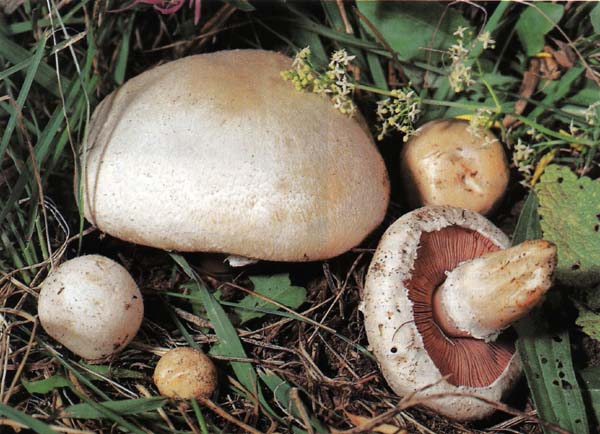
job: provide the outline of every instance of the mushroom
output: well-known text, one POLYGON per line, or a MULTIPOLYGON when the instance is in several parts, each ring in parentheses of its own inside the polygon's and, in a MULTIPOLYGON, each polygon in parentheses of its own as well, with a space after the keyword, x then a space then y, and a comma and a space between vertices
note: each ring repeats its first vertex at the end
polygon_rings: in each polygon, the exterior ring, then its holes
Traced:
POLYGON ((494 411, 493 407, 473 397, 449 395, 454 392, 463 392, 499 401, 519 378, 521 369, 520 359, 515 351, 513 334, 502 331, 539 303, 551 284, 556 261, 556 246, 544 240, 531 241, 509 248, 509 239, 496 227, 481 215, 468 210, 450 207, 423 207, 401 217, 385 232, 375 253, 366 278, 363 309, 368 339, 384 375, 392 389, 400 395, 416 392, 423 397, 447 392, 448 396, 427 398, 423 404, 446 416, 460 420, 482 419, 494 411))
POLYGON ((201 351, 188 347, 179 347, 168 351, 163 355, 157 364, 153 376, 154 382, 161 395, 171 398, 181 399, 202 398, 208 398, 213 394, 217 387, 217 370, 211 359, 201 351))
POLYGON ((401 157, 401 171, 403 182, 407 190, 409 203, 413 207, 432 205, 446 205, 464 208, 483 214, 490 213, 503 197, 509 180, 509 168, 502 145, 490 130, 481 129, 478 136, 471 134, 468 121, 454 119, 431 121, 419 128, 414 136, 404 146, 401 157))
POLYGON ((141 294, 134 280, 124 267, 110 259, 99 255, 86 255, 66 261, 50 273, 41 286, 38 302, 38 309, 41 325, 48 334, 74 353, 86 359, 97 359, 104 358, 120 351, 133 339, 140 327, 143 316, 143 303, 141 294))
POLYGON ((281 54, 260 50, 232 50, 188 57, 159 66, 132 79, 103 100, 92 117, 88 148, 83 154, 83 208, 86 218, 104 232, 124 240, 167 250, 225 253, 249 258, 279 261, 309 261, 329 258, 341 254, 361 242, 383 219, 389 201, 389 181, 385 165, 370 136, 356 119, 342 114, 322 95, 298 92, 291 82, 283 80, 280 73, 291 66, 291 59, 281 54))

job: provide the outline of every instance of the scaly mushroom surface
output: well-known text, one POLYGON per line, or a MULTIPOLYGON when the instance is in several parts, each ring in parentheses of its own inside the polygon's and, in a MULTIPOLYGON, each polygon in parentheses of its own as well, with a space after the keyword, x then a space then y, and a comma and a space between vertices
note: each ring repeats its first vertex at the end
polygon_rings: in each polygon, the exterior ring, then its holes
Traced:
MULTIPOLYGON (((514 335, 509 331, 501 332, 513 321, 521 317, 537 304, 550 286, 556 261, 556 247, 547 241, 529 242, 510 248, 507 236, 481 215, 465 209, 446 207, 423 207, 405 215, 390 226, 382 238, 370 266, 365 285, 363 308, 368 339, 385 377, 393 390, 401 395, 419 391, 423 396, 442 393, 466 392, 494 400, 500 400, 519 378, 521 367, 514 345, 514 335)), ((492 413, 495 408, 472 397, 449 396, 429 399, 424 404, 449 417, 461 420, 480 419, 492 413)))

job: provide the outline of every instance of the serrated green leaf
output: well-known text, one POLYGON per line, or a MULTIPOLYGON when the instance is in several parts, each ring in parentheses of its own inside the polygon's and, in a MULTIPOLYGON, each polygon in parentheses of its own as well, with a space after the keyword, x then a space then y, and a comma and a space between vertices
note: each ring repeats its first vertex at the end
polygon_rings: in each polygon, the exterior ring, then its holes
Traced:
MULTIPOLYGON (((140 398, 127 400, 107 401, 97 404, 102 407, 121 416, 126 415, 132 415, 152 411, 163 407, 166 403, 166 399, 162 397, 152 397, 148 398, 140 398)), ((70 406, 64 409, 65 416, 69 417, 87 419, 103 419, 107 417, 106 414, 99 410, 89 403, 83 403, 70 406)))
POLYGON ((593 311, 580 303, 575 303, 579 313, 578 317, 576 320, 576 324, 581 327, 583 332, 594 339, 600 341, 600 314, 593 311))
POLYGON ((45 394, 55 389, 65 387, 69 387, 72 383, 66 378, 62 375, 58 374, 45 379, 31 382, 24 379, 21 380, 21 382, 28 393, 32 394, 35 393, 41 394, 45 394))
POLYGON ((558 249, 558 264, 556 274, 559 280, 570 286, 591 287, 596 283, 600 282, 600 183, 587 177, 577 177, 569 168, 556 165, 549 165, 535 188, 539 199, 541 222, 544 238, 555 243, 558 249))
MULTIPOLYGON (((250 279, 254 286, 255 292, 277 302, 293 309, 298 308, 306 299, 306 292, 305 288, 292 285, 288 274, 279 274, 271 276, 251 276, 250 279)), ((277 306, 267 301, 250 294, 237 303, 241 307, 235 309, 239 317, 242 324, 253 319, 264 316, 264 313, 258 312, 254 310, 247 310, 243 308, 246 307, 253 309, 277 309, 277 306)))
MULTIPOLYGON (((442 4, 433 2, 385 2, 357 1, 358 9, 378 30, 394 50, 398 52, 403 58, 426 60, 429 54, 429 48, 436 50, 445 50, 456 41, 453 34, 459 26, 470 28, 469 22, 457 11, 442 4), (432 42, 435 33, 435 38, 432 42)), ((369 28, 365 27, 366 31, 375 37, 369 28)))
POLYGON ((562 17, 564 12, 564 7, 560 4, 545 2, 537 2, 532 6, 530 6, 522 12, 515 27, 520 40, 528 56, 534 55, 542 50, 544 46, 544 37, 562 17))

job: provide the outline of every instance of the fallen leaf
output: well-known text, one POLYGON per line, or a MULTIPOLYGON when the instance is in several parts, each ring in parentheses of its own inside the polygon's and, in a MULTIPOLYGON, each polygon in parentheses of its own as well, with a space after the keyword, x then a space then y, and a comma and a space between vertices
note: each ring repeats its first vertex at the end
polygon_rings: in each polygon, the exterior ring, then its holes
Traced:
MULTIPOLYGON (((535 90, 540 79, 540 71, 541 63, 539 59, 532 58, 528 70, 524 73, 522 82, 519 90, 519 94, 522 98, 515 103, 515 113, 520 115, 525 109, 527 105, 527 101, 532 95, 535 90)), ((506 115, 503 121, 503 125, 507 127, 511 126, 516 120, 516 118, 510 115, 506 115)))

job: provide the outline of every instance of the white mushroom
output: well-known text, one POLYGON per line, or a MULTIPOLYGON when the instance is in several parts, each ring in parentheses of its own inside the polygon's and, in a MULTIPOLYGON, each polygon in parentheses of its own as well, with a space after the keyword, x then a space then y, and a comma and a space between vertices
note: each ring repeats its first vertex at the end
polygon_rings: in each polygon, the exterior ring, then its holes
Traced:
POLYGON ((53 271, 42 284, 38 302, 38 311, 41 324, 47 333, 74 353, 86 359, 97 359, 106 357, 120 351, 134 338, 141 324, 143 316, 143 303, 141 294, 135 282, 125 268, 108 258, 98 255, 87 255, 66 261, 53 271))
POLYGON ((420 127, 416 134, 405 144, 401 157, 401 173, 411 206, 416 207, 427 205, 445 205, 459 207, 486 214, 493 210, 504 195, 509 179, 509 168, 502 145, 497 138, 490 130, 482 129, 478 132, 479 136, 472 135, 468 122, 455 119, 434 120, 420 127))
POLYGON ((89 147, 84 154, 84 211, 87 219, 105 232, 124 240, 168 250, 218 252, 259 259, 282 261, 308 261, 328 258, 341 254, 362 241, 383 219, 389 199, 389 181, 385 165, 370 136, 357 121, 338 112, 326 97, 297 91, 291 83, 282 79, 281 72, 291 66, 291 59, 280 54, 259 50, 233 50, 188 57, 157 67, 134 78, 104 99, 94 113, 89 133, 89 147))
MULTIPOLYGON (((385 233, 376 251, 366 279, 363 308, 368 339, 385 377, 393 390, 400 395, 418 391, 423 396, 442 393, 465 392, 493 400, 500 400, 518 379, 521 370, 520 359, 515 351, 512 335, 501 331, 538 304, 550 286, 556 262, 556 246, 544 240, 529 242, 510 248, 508 238, 483 216, 468 210, 449 207, 423 207, 401 217, 385 233)), ((427 400, 424 404, 444 415, 461 420, 481 419, 493 412, 495 408, 472 397, 449 396, 427 400)))
POLYGON ((153 379, 161 395, 172 398, 182 399, 201 398, 209 398, 216 391, 218 377, 216 367, 210 358, 201 351, 188 347, 179 347, 168 351, 163 355, 157 364, 154 373, 153 379))

